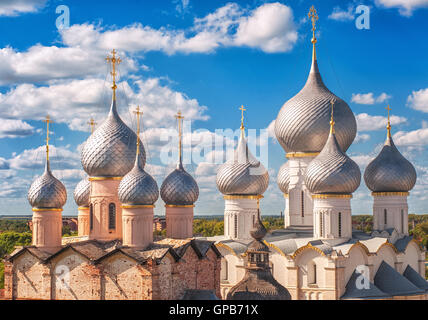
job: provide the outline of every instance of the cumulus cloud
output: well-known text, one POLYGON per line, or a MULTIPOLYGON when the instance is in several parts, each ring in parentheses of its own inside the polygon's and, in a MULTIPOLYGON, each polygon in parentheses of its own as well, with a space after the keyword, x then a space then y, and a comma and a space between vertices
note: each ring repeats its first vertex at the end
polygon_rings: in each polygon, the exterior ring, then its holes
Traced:
POLYGON ((354 14, 354 7, 351 3, 346 10, 339 7, 334 7, 333 11, 332 12, 328 17, 329 19, 339 21, 350 21, 354 20, 355 15, 354 14))
POLYGON ((30 136, 30 135, 34 134, 35 130, 33 126, 32 126, 26 122, 20 120, 2 119, 0 117, 0 138, 14 138, 30 136))
POLYGON ((27 13, 36 12, 46 4, 47 0, 2 0, 0 3, 0 16, 16 16, 23 13, 27 13))
POLYGON ((393 138, 396 145, 404 146, 409 147, 420 147, 427 146, 428 144, 428 129, 426 128, 422 128, 420 129, 419 129, 407 132, 403 131, 400 131, 393 135, 393 138))
POLYGON ((400 15, 408 17, 412 16, 413 12, 418 9, 421 8, 427 8, 428 6, 428 0, 376 0, 375 2, 377 6, 383 7, 386 8, 398 8, 399 10, 400 15))
MULTIPOLYGON (((359 132, 364 131, 374 131, 386 128, 387 122, 387 117, 381 116, 373 116, 366 113, 356 114, 357 127, 359 132)), ((401 124, 407 122, 407 119, 404 117, 395 116, 391 116, 390 121, 392 125, 396 125, 401 124)))
POLYGON ((373 93, 368 93, 364 94, 359 93, 355 94, 352 94, 352 96, 351 101, 358 104, 371 105, 375 104, 376 103, 382 103, 391 98, 391 96, 385 93, 381 93, 379 96, 375 97, 373 93))
POLYGON ((354 143, 368 142, 366 141, 370 140, 370 135, 366 134, 357 133, 356 138, 355 136, 354 143))
POLYGON ((421 89, 417 91, 412 91, 412 94, 408 96, 407 101, 407 105, 412 108, 423 112, 428 113, 428 88, 424 89, 421 89))

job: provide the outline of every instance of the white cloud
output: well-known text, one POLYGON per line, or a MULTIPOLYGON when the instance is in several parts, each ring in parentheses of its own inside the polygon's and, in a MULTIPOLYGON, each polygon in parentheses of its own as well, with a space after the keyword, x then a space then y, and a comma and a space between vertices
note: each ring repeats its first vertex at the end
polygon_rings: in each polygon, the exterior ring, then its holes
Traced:
POLYGON ((360 93, 356 94, 353 93, 352 96, 351 101, 358 104, 371 105, 375 104, 376 103, 382 103, 387 100, 391 98, 391 96, 385 93, 381 93, 378 97, 375 97, 373 93, 369 93, 363 94, 360 93))
POLYGON ((365 155, 358 155, 350 157, 357 163, 360 168, 361 169, 365 168, 374 158, 373 156, 365 155))
POLYGON ((296 30, 293 16, 293 12, 291 8, 279 3, 269 3, 263 5, 251 12, 250 16, 242 18, 236 33, 236 43, 240 45, 245 45, 251 47, 261 48, 264 52, 286 52, 292 49, 298 38, 298 34, 296 30))
POLYGON ((428 144, 428 129, 426 128, 422 128, 420 129, 419 129, 407 132, 403 131, 400 131, 393 135, 393 138, 396 145, 398 145, 408 147, 418 147, 427 146, 428 144))
POLYGON ((25 137, 31 135, 35 133, 34 127, 25 122, 20 120, 2 119, 0 117, 0 138, 12 138, 25 137))
POLYGON ((408 96, 407 101, 407 105, 413 109, 428 113, 428 88, 424 89, 421 89, 417 91, 412 91, 412 94, 408 96))
POLYGON ((366 134, 357 133, 357 134, 354 140, 354 143, 367 142, 369 139, 370 141, 370 135, 366 134))
POLYGON ((330 19, 338 21, 350 21, 354 20, 354 7, 353 5, 349 5, 347 9, 348 10, 345 10, 337 6, 338 7, 334 7, 333 12, 327 17, 330 19))
MULTIPOLYGON (((387 117, 381 116, 373 116, 366 113, 356 114, 357 127, 359 132, 366 131, 374 131, 386 128, 387 122, 387 117)), ((391 116, 390 121, 392 125, 396 125, 401 124, 407 122, 407 119, 404 117, 395 116, 391 116)))
POLYGON ((376 0, 376 5, 381 7, 390 8, 398 8, 401 15, 409 17, 412 16, 413 12, 414 11, 419 8, 427 8, 428 6, 428 0, 376 0))
POLYGON ((22 13, 26 13, 35 12, 44 6, 47 0, 0 0, 0 16, 16 16, 22 13))

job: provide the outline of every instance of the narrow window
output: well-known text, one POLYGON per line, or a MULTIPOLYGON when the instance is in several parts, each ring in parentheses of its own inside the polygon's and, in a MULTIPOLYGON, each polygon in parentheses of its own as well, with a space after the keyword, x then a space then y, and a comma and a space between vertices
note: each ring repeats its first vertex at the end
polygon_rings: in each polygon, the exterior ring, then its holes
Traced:
POLYGON ((236 214, 234 217, 234 237, 237 238, 238 234, 238 219, 236 214))
POLYGON ((323 237, 323 214, 321 213, 319 213, 319 217, 320 237, 323 237))
POLYGON ((93 205, 91 202, 90 207, 90 230, 93 230, 93 205))
POLYGON ((317 282, 317 267, 315 263, 313 265, 313 283, 316 284, 317 282))
POLYGON ((224 258, 222 258, 221 263, 221 280, 226 281, 228 278, 228 263, 226 259, 224 258))
POLYGON ((109 206, 109 229, 115 229, 116 225, 116 207, 114 203, 110 203, 109 206))
POLYGON ((401 209, 401 219, 402 221, 401 232, 404 233, 405 222, 404 217, 404 211, 405 210, 401 209))
POLYGON ((338 234, 340 238, 342 235, 342 215, 340 211, 338 214, 338 234))
POLYGON ((304 217, 304 200, 305 194, 304 196, 304 191, 301 191, 301 216, 304 217))
POLYGON ((253 220, 252 218, 253 222, 253 228, 255 225, 255 215, 252 216, 253 220))
POLYGON ((387 225, 387 209, 384 209, 384 224, 387 225))

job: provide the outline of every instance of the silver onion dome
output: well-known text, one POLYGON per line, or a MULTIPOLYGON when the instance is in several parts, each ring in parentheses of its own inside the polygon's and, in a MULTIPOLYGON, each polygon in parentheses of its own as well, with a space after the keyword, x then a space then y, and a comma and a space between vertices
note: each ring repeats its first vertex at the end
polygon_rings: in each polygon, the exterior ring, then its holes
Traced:
POLYGON ((312 194, 351 194, 359 187, 361 180, 361 173, 357 164, 342 151, 337 141, 334 133, 331 132, 324 147, 318 156, 313 159, 307 167, 304 179, 307 187, 312 194))
POLYGON ((277 177, 277 183, 279 188, 284 194, 288 194, 288 190, 290 181, 289 164, 289 162, 287 162, 283 164, 279 170, 277 177))
POLYGON ((396 147, 390 134, 388 134, 386 141, 381 151, 377 157, 369 163, 364 174, 364 179, 367 186, 372 192, 408 192, 414 187, 417 177, 414 166, 402 155, 396 147))
POLYGON ((144 171, 142 163, 140 157, 137 157, 133 169, 127 174, 123 178, 120 183, 118 190, 118 194, 120 202, 127 205, 152 205, 158 200, 159 196, 159 191, 158 186, 156 182, 151 175, 144 171))
POLYGON ((76 203, 79 207, 89 207, 90 197, 90 182, 88 178, 89 177, 86 177, 80 181, 76 186, 75 190, 74 191, 74 199, 76 203))
POLYGON ((30 204, 33 208, 50 209, 61 209, 65 205, 67 198, 67 194, 65 186, 56 178, 53 175, 50 169, 50 165, 47 159, 44 173, 33 182, 28 192, 28 196, 27 197, 30 204))
MULTIPOLYGON (((135 161, 137 135, 125 124, 117 113, 116 100, 113 99, 109 115, 104 123, 98 127, 92 135, 88 139, 84 145, 82 152, 81 161, 84 169, 90 177, 123 177, 132 169, 135 161)), ((144 167, 146 157, 143 147, 140 153, 141 161, 144 167)))
POLYGON ((279 113, 275 122, 275 135, 281 145, 286 152, 300 152, 309 153, 320 152, 327 141, 329 129, 330 107, 330 101, 334 98, 336 101, 334 113, 334 117, 338 124, 336 127, 336 138, 342 150, 346 151, 352 143, 356 135, 357 127, 355 117, 347 103, 332 93, 324 84, 319 71, 316 58, 314 53, 311 69, 306 84, 300 92, 284 104, 279 113))
POLYGON ((217 173, 216 180, 217 187, 220 192, 225 195, 262 195, 268 187, 269 181, 269 176, 267 171, 263 165, 252 155, 248 148, 247 142, 243 130, 241 130, 241 134, 237 148, 234 153, 234 157, 220 166, 217 173))
POLYGON ((161 186, 160 193, 162 200, 168 205, 193 205, 197 200, 199 196, 199 189, 197 184, 194 178, 190 174, 186 172, 183 166, 181 160, 175 170, 169 174, 163 182, 161 186))

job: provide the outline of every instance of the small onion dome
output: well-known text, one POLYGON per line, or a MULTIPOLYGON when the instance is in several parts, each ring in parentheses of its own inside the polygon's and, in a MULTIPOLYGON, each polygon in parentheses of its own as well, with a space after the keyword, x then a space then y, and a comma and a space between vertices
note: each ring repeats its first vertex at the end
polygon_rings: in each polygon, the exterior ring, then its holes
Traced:
POLYGON ((216 178, 217 187, 222 194, 227 195, 262 195, 267 189, 269 182, 269 176, 267 171, 263 165, 252 155, 248 148, 247 142, 245 137, 244 130, 241 130, 241 134, 237 148, 234 153, 234 158, 228 161, 219 167, 216 178))
POLYGON ((357 128, 355 116, 347 103, 329 91, 323 82, 318 67, 316 57, 313 57, 312 66, 306 84, 300 92, 284 104, 279 113, 275 122, 275 134, 278 141, 286 152, 296 152, 313 153, 320 152, 327 141, 328 135, 330 111, 330 101, 334 98, 336 101, 334 113, 334 117, 339 124, 336 128, 336 134, 337 140, 342 150, 346 151, 352 143, 356 135, 357 128))
POLYGON ((381 151, 377 157, 369 163, 364 174, 364 179, 367 186, 372 192, 408 192, 414 187, 417 177, 414 166, 399 152, 394 143, 392 138, 389 133, 386 141, 381 151))
MULTIPOLYGON (((82 165, 87 174, 92 177, 122 177, 128 173, 133 167, 135 159, 137 135, 124 123, 117 113, 116 100, 112 100, 110 112, 105 122, 95 130, 95 131, 88 139, 84 145, 81 158, 82 165)), ((144 148, 140 154, 143 166, 146 158, 144 148)))
POLYGON ((156 182, 153 177, 144 171, 141 158, 137 156, 133 169, 127 174, 123 178, 120 183, 118 190, 118 194, 120 202, 127 205, 153 205, 157 200, 159 196, 159 191, 158 186, 156 182))
POLYGON ((89 207, 90 197, 90 182, 88 178, 89 177, 86 177, 80 181, 77 185, 74 191, 74 199, 76 203, 79 207, 89 207))
POLYGON ((189 174, 185 170, 180 160, 175 170, 169 174, 163 182, 161 186, 160 194, 163 201, 168 205, 193 205, 197 200, 199 196, 199 189, 197 184, 194 178, 189 174))
POLYGON ((48 209, 61 209, 65 205, 67 198, 67 194, 65 186, 56 178, 51 173, 49 161, 46 161, 45 169, 44 173, 33 182, 28 192, 28 196, 27 197, 30 204, 33 208, 48 209))
POLYGON ((279 170, 277 178, 277 183, 279 188, 284 194, 288 194, 288 190, 290 181, 289 164, 288 162, 287 162, 283 164, 279 170))
POLYGON ((336 139, 334 132, 331 132, 326 143, 320 154, 311 161, 306 170, 305 177, 305 183, 310 192, 314 194, 351 194, 359 187, 361 180, 361 173, 357 164, 342 151, 336 139))

